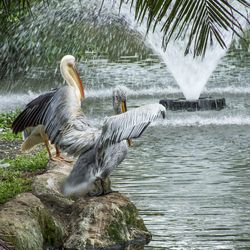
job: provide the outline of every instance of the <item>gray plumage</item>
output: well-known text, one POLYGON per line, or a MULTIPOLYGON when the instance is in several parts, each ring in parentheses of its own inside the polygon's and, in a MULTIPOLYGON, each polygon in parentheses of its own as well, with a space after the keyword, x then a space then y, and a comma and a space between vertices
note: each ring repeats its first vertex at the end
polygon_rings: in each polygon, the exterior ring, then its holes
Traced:
POLYGON ((89 131, 91 139, 86 138, 85 145, 88 144, 89 150, 82 152, 74 166, 72 171, 69 176, 65 181, 63 187, 63 192, 65 195, 69 195, 88 192, 93 182, 98 179, 104 180, 125 158, 127 154, 128 147, 125 140, 139 137, 152 121, 159 117, 162 117, 165 112, 165 108, 159 104, 150 104, 129 111, 124 113, 106 118, 102 127, 100 130, 90 127, 85 131, 83 131, 83 138, 89 131))
MULTIPOLYGON (((42 94, 26 105, 25 109, 22 111, 14 121, 12 125, 12 129, 14 133, 23 132, 23 137, 25 141, 22 145, 22 150, 26 150, 30 149, 37 144, 44 142, 51 160, 66 160, 60 156, 60 152, 58 146, 56 145, 56 141, 60 141, 62 131, 64 130, 65 126, 70 126, 68 121, 77 116, 77 113, 80 108, 81 101, 84 97, 84 88, 78 72, 76 68, 75 58, 71 55, 66 55, 61 59, 60 66, 61 74, 69 86, 56 89, 44 94, 42 94), (55 144, 56 150, 56 156, 52 157, 49 147, 49 139, 55 144), (65 110, 66 114, 62 114, 65 110), (70 111, 76 112, 74 114, 70 111)), ((81 121, 80 117, 78 117, 77 121, 81 121)), ((75 153, 77 151, 73 149, 75 153)))
MULTIPOLYGON (((127 144, 125 140, 139 137, 152 121, 159 117, 165 116, 165 108, 160 104, 150 104, 131 110, 127 112, 106 118, 101 129, 93 127, 87 120, 81 109, 81 105, 79 95, 79 89, 72 86, 65 86, 46 95, 43 95, 32 101, 35 104, 31 111, 28 109, 23 111, 23 115, 20 123, 18 122, 16 127, 22 126, 25 121, 25 117, 28 117, 28 126, 35 126, 42 123, 44 130, 52 144, 56 144, 60 149, 71 155, 79 156, 74 166, 72 171, 64 183, 62 190, 65 195, 69 195, 77 193, 86 193, 94 181, 99 178, 102 180, 108 176, 124 159, 127 153, 127 144)), ((118 88, 114 92, 113 102, 115 113, 126 112, 126 96, 124 89, 118 88)))

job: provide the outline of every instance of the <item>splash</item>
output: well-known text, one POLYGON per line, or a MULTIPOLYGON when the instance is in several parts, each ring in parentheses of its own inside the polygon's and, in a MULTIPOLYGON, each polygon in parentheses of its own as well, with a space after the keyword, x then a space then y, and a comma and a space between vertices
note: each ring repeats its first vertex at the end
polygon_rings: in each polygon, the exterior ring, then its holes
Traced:
MULTIPOLYGON (((54 70, 60 58, 66 54, 73 54, 89 68, 95 68, 96 75, 85 75, 87 84, 102 86, 103 80, 109 87, 110 85, 103 77, 108 70, 113 73, 112 83, 119 76, 119 81, 129 87, 146 89, 160 83, 160 90, 156 93, 183 93, 186 99, 198 99, 211 74, 222 57, 227 53, 216 44, 208 50, 205 58, 193 59, 193 53, 184 56, 185 41, 171 41, 165 52, 162 47, 162 34, 158 28, 154 33, 150 31, 146 37, 146 20, 139 26, 134 19, 134 14, 129 5, 124 4, 119 12, 119 1, 111 0, 105 0, 100 13, 101 0, 88 1, 84 0, 59 1, 53 0, 47 8, 41 3, 34 6, 33 11, 35 18, 26 18, 24 22, 17 27, 12 27, 13 39, 8 39, 0 49, 0 78, 4 70, 7 75, 12 75, 12 71, 24 75, 29 81, 13 81, 11 85, 8 81, 0 86, 0 90, 13 92, 25 89, 36 91, 44 91, 52 87, 55 76, 60 83, 61 77, 58 70, 54 70), (152 51, 143 44, 141 36, 145 37, 145 44, 153 49, 169 70, 164 72, 148 70, 142 63, 150 58, 152 51), (168 76, 170 71, 181 89, 172 86, 173 78, 168 76), (127 65, 126 62, 131 60, 131 55, 136 63, 127 65), (5 65, 7 69, 1 70, 1 65, 5 65), (119 69, 121 65, 125 66, 120 73, 119 69), (110 62, 119 62, 112 66, 110 62), (96 65, 99 61, 98 70, 96 65), (104 59, 99 55, 104 55, 104 59)), ((224 35, 226 44, 229 46, 233 38, 229 31, 224 35)), ((83 65, 82 72, 87 70, 83 65)), ((160 65, 157 60, 156 69, 160 65)), ((101 93, 91 93, 96 96, 101 93)), ((226 77, 222 78, 227 81, 226 77)))
MULTIPOLYGON (((184 54, 188 38, 187 36, 184 40, 176 41, 172 39, 169 43, 166 50, 163 49, 162 44, 162 39, 163 35, 160 29, 161 24, 157 26, 155 31, 150 30, 147 35, 147 22, 146 18, 139 26, 134 20, 134 10, 130 11, 130 8, 124 4, 121 13, 128 22, 131 29, 137 30, 145 39, 145 43, 153 49, 156 54, 158 54, 166 65, 168 69, 172 74, 184 95, 187 100, 197 100, 204 88, 210 76, 215 69, 222 57, 226 55, 227 49, 222 49, 218 43, 208 46, 205 58, 197 57, 194 59, 192 50, 186 57, 184 54)), ((228 49, 234 38, 232 31, 220 31, 223 35, 225 43, 228 49)), ((244 28, 245 22, 246 23, 244 19, 239 17, 239 21, 244 28)))

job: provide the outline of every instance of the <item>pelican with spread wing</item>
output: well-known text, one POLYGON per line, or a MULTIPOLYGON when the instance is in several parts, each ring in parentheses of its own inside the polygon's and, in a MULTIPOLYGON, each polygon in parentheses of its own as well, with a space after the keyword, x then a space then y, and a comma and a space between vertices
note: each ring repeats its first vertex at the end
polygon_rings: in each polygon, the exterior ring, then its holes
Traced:
MULTIPOLYGON (((75 145, 78 143, 75 143, 74 147, 81 148, 81 153, 70 174, 65 181, 62 188, 63 192, 66 196, 76 194, 87 193, 90 189, 92 185, 96 180, 100 180, 100 192, 91 195, 103 195, 112 191, 110 190, 105 190, 104 181, 119 164, 125 159, 130 141, 132 138, 136 138, 140 136, 153 120, 161 117, 165 118, 165 108, 160 104, 151 104, 147 105, 127 111, 126 104, 126 94, 122 88, 117 88, 113 94, 113 104, 116 115, 106 118, 101 129, 97 129, 93 127, 89 127, 84 131, 80 132, 82 133, 81 137, 85 139, 83 144, 75 145)), ((73 136, 68 136, 72 141, 73 145, 73 136)), ((66 139, 62 139, 63 142, 66 139)))
MULTIPOLYGON (((60 149, 73 156, 79 156, 75 164, 72 171, 65 181, 62 188, 63 193, 68 196, 74 194, 87 193, 96 180, 100 180, 101 187, 103 187, 103 181, 124 159, 127 153, 127 144, 126 140, 139 137, 154 119, 165 116, 165 108, 160 104, 152 104, 143 106, 126 112, 126 95, 122 89, 118 88, 114 93, 113 105, 117 115, 106 118, 101 129, 96 128, 90 125, 80 108, 80 100, 82 92, 71 86, 65 86, 51 93, 48 99, 46 95, 42 95, 31 102, 37 103, 31 112, 27 109, 28 115, 28 121, 24 122, 25 127, 34 126, 41 124, 44 126, 44 130, 52 144, 57 145, 60 149)), ((106 190, 102 188, 98 195, 107 194, 106 190)))
POLYGON ((71 55, 67 55, 62 58, 60 65, 60 69, 62 76, 69 86, 65 86, 59 89, 52 90, 52 91, 41 95, 29 103, 12 124, 12 128, 14 133, 23 132, 23 139, 25 140, 21 147, 22 152, 30 149, 36 145, 44 142, 49 155, 50 159, 61 159, 60 152, 58 147, 55 142, 56 153, 56 157, 52 157, 49 147, 49 137, 45 131, 43 123, 43 116, 47 111, 48 106, 54 106, 58 108, 64 108, 65 106, 69 106, 74 105, 74 110, 80 109, 81 101, 84 97, 84 89, 78 72, 76 68, 75 58, 71 55), (56 102, 65 99, 64 105, 58 106, 56 102))

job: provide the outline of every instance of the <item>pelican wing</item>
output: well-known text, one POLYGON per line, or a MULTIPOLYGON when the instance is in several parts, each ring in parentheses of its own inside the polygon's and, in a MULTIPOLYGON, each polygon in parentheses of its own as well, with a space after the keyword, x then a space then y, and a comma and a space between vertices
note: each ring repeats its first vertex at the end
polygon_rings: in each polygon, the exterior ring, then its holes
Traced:
POLYGON ((55 144, 68 153, 73 155, 77 155, 83 151, 88 150, 93 144, 93 140, 95 140, 96 131, 90 126, 81 110, 81 106, 79 101, 76 96, 74 88, 70 86, 65 86, 61 88, 39 96, 28 104, 25 109, 17 118, 14 122, 12 127, 14 132, 16 133, 23 130, 27 127, 33 127, 39 124, 44 125, 45 132, 52 144, 55 144))
POLYGON ((45 127, 45 131, 49 138, 52 144, 58 144, 61 138, 61 136, 66 127, 70 127, 71 124, 75 119, 81 112, 80 107, 81 109, 80 103, 76 96, 74 87, 69 86, 64 86, 58 90, 51 101, 51 103, 44 114, 43 118, 42 123, 45 127))
POLYGON ((41 124, 45 113, 53 97, 58 90, 56 89, 55 89, 50 92, 41 95, 36 98, 26 105, 25 109, 19 114, 12 124, 12 127, 13 133, 17 133, 25 130, 25 128, 32 127, 37 126, 35 125, 41 124))
POLYGON ((57 145, 59 145, 61 149, 71 155, 76 156, 77 156, 85 152, 94 147, 95 143, 99 136, 101 131, 100 130, 93 127, 88 123, 86 122, 86 118, 84 117, 78 117, 78 118, 71 122, 69 126, 66 127, 62 134, 62 136, 58 136, 57 141, 57 145))
POLYGON ((106 148, 113 144, 120 142, 126 139, 135 138, 139 137, 152 121, 159 117, 165 117, 165 108, 160 104, 150 104, 126 112, 118 115, 107 118, 106 119, 102 128, 102 132, 97 144, 97 154, 98 154, 97 158, 101 158, 106 148))

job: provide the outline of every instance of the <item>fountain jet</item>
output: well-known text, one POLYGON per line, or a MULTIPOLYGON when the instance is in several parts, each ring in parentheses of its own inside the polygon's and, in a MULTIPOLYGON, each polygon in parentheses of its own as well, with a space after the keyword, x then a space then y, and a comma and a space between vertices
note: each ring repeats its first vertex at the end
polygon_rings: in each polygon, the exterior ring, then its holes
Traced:
MULTIPOLYGON (((130 8, 124 4, 121 9, 121 13, 127 21, 131 29, 136 30, 145 38, 145 43, 152 48, 155 53, 158 54, 169 70, 172 74, 180 88, 186 100, 191 101, 199 99, 200 95, 210 76, 218 64, 221 58, 226 54, 227 50, 222 48, 218 43, 211 44, 207 49, 205 57, 194 57, 194 54, 191 50, 189 54, 185 55, 185 50, 188 40, 188 31, 186 37, 182 40, 170 40, 166 50, 162 47, 163 32, 161 30, 161 24, 157 25, 153 33, 151 28, 147 33, 147 20, 145 19, 142 23, 138 24, 134 19, 134 10, 130 11, 130 8)), ((234 37, 232 31, 227 31, 219 30, 223 35, 225 43, 228 49, 234 37)), ((238 19, 244 28, 246 20, 239 16, 238 19)))

